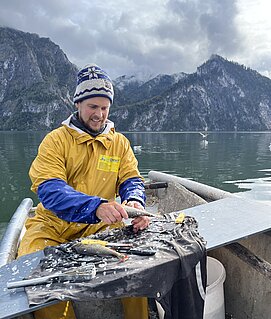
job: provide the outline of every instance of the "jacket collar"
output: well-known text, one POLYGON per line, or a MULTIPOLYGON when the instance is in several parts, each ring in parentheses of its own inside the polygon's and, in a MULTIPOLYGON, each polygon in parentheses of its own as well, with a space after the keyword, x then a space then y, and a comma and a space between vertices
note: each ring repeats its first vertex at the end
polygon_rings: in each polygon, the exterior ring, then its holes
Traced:
POLYGON ((75 139, 78 144, 84 143, 86 142, 89 144, 93 143, 94 141, 98 141, 102 143, 105 148, 108 149, 113 139, 113 137, 115 133, 114 124, 112 121, 108 120, 106 122, 106 127, 104 131, 100 134, 98 136, 94 137, 87 133, 82 130, 71 123, 71 119, 72 115, 62 122, 62 124, 65 128, 75 139))

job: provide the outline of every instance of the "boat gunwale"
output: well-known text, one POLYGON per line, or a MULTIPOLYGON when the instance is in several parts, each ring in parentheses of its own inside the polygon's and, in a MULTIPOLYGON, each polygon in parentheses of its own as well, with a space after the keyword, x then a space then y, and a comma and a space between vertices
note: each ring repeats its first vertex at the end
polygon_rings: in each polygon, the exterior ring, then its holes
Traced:
POLYGON ((10 220, 1 240, 0 245, 0 267, 3 266, 12 261, 16 258, 17 254, 18 247, 23 229, 24 229, 25 222, 28 217, 31 210, 33 206, 33 200, 30 198, 24 198, 14 213, 10 220))

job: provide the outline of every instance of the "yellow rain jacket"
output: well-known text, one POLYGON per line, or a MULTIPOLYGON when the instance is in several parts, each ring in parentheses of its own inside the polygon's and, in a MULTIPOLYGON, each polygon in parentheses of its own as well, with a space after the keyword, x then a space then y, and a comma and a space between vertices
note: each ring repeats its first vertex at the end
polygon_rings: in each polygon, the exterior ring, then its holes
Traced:
POLYGON ((100 196, 109 200, 114 199, 118 190, 119 185, 129 178, 134 177, 140 177, 137 167, 137 161, 131 149, 128 139, 122 134, 116 132, 112 127, 107 134, 100 134, 95 138, 84 132, 81 133, 70 127, 65 125, 48 134, 45 138, 40 146, 38 155, 31 166, 30 175, 33 184, 31 189, 36 192, 39 185, 46 180, 54 178, 60 178, 76 190, 87 194, 100 196))
MULTIPOLYGON (((129 178, 138 177, 142 179, 137 168, 137 161, 131 149, 128 139, 122 134, 115 132, 112 121, 107 121, 107 131, 95 137, 91 136, 72 125, 69 118, 63 122, 63 126, 49 133, 44 139, 39 147, 38 154, 31 166, 29 174, 32 181, 31 191, 37 192, 39 185, 44 182, 51 179, 61 179, 77 191, 94 196, 98 196, 108 200, 114 200, 118 192, 119 186, 129 178)), ((27 220, 26 227, 26 232, 20 244, 18 254, 19 256, 43 249, 47 246, 60 244, 104 230, 108 225, 102 222, 95 224, 87 224, 65 221, 39 203, 34 217, 27 220)), ((147 298, 123 298, 125 318, 147 318, 147 298)), ((69 303, 62 302, 58 304, 35 312, 35 318, 75 318, 72 308, 69 303)), ((109 226, 115 227, 122 226, 121 222, 109 226)))
MULTIPOLYGON (((40 184, 51 179, 61 179, 77 191, 94 196, 98 196, 107 200, 115 200, 120 185, 129 178, 137 177, 141 178, 137 166, 138 164, 129 143, 128 139, 122 134, 115 132, 112 121, 108 121, 106 132, 95 137, 93 137, 72 125, 69 118, 63 122, 63 126, 49 133, 42 142, 39 148, 38 154, 31 166, 29 174, 33 184, 31 188, 36 193, 40 184)), ((40 228, 41 223, 53 228, 48 236, 46 245, 39 244, 38 247, 32 248, 29 246, 30 242, 25 245, 20 244, 19 255, 42 249, 48 245, 48 241, 55 240, 57 244, 103 230, 107 225, 101 222, 97 224, 85 224, 69 222, 59 218, 52 212, 48 210, 40 203, 37 208, 36 215, 27 222, 27 228, 33 227, 36 223, 40 228)))

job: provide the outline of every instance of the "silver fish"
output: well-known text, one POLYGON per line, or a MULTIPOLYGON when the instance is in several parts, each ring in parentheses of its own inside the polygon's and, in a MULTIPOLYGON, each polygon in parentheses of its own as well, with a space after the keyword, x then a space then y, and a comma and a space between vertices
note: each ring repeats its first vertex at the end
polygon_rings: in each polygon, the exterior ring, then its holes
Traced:
POLYGON ((72 246, 72 248, 78 253, 84 255, 97 255, 99 256, 108 255, 117 257, 120 261, 124 261, 129 258, 128 257, 128 256, 122 253, 120 253, 114 250, 99 244, 87 244, 77 243, 72 246))
POLYGON ((126 211, 128 215, 129 218, 135 218, 141 216, 146 216, 151 217, 162 218, 162 216, 158 214, 152 213, 145 210, 140 209, 133 207, 125 205, 123 205, 123 207, 126 211))

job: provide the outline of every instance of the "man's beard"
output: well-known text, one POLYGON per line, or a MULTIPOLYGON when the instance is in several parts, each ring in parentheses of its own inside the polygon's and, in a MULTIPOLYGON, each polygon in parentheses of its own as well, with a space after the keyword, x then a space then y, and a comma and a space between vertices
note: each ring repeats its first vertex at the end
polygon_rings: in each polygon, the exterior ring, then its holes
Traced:
POLYGON ((85 123, 79 116, 79 112, 78 111, 74 113, 71 119, 71 123, 80 129, 94 137, 95 137, 102 133, 105 129, 106 128, 106 124, 105 124, 99 129, 98 130, 94 130, 85 123))

